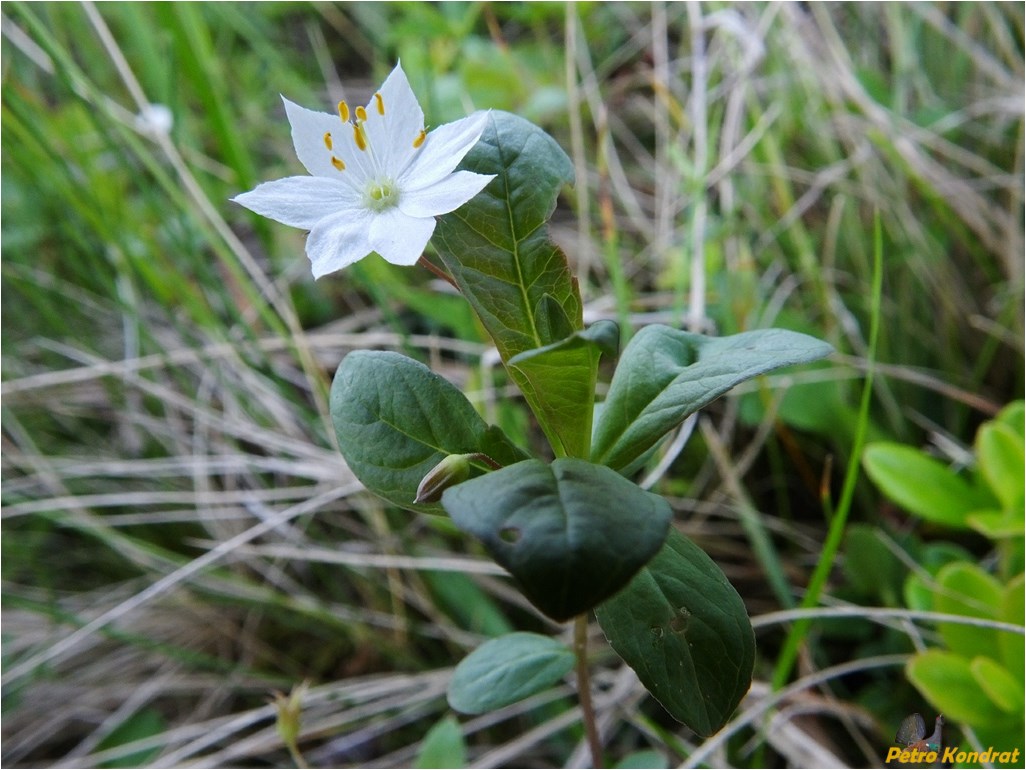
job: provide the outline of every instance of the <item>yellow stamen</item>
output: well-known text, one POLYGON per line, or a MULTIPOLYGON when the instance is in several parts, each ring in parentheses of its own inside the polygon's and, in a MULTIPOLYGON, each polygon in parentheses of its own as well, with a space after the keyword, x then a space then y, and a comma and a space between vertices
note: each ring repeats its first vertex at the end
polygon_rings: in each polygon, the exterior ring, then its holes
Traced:
POLYGON ((345 170, 345 165, 343 161, 336 156, 332 156, 331 161, 332 165, 340 172, 345 170))
POLYGON ((382 96, 380 93, 375 93, 374 96, 376 103, 378 114, 384 116, 385 112, 384 104, 382 96))
POLYGON ((326 147, 330 152, 333 148, 332 137, 330 132, 326 132, 324 135, 323 140, 326 147))
POLYGON ((362 106, 358 106, 355 110, 357 120, 360 122, 363 122, 367 120, 367 116, 366 109, 362 106))
POLYGON ((362 151, 366 151, 367 147, 367 141, 361 125, 358 123, 354 125, 354 135, 358 148, 362 151))
POLYGON ((347 103, 343 100, 338 103, 338 109, 339 115, 341 119, 344 123, 349 121, 350 116, 350 112, 347 103))
POLYGON ((419 148, 423 144, 427 135, 426 129, 421 129, 419 133, 413 142, 413 148, 419 148))

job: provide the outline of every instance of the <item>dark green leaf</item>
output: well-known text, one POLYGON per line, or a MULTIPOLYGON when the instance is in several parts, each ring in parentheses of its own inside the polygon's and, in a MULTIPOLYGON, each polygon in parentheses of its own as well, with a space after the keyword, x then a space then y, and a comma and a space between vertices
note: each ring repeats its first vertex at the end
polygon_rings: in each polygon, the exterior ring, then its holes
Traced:
POLYGON ((559 456, 586 457, 590 448, 592 418, 594 411, 594 393, 600 355, 615 352, 620 330, 614 322, 600 321, 583 331, 574 333, 565 339, 542 348, 525 351, 513 357, 508 363, 509 368, 536 415, 551 444, 559 456))
POLYGON ((631 581, 628 587, 597 608, 596 615, 612 647, 637 673, 643 684, 671 715, 702 736, 710 735, 724 725, 750 686, 754 664, 755 637, 743 603, 722 572, 704 552, 676 530, 672 530, 660 553, 631 581))
POLYGON ((483 644, 458 664, 449 685, 448 700, 452 708, 465 714, 480 714, 504 707, 542 691, 559 681, 574 666, 575 656, 565 645, 553 638, 525 632, 517 632, 491 640, 483 644))
POLYGON ((561 621, 590 609, 623 587, 660 548, 667 534, 672 511, 663 498, 646 492, 609 469, 576 459, 562 458, 549 465, 537 460, 527 460, 445 490, 441 503, 457 525, 480 540, 493 558, 518 580, 526 596, 547 615, 561 621))
MULTIPOLYGON (((97 749, 102 751, 116 748, 120 746, 156 736, 167 730, 166 721, 159 711, 153 708, 146 708, 131 715, 118 725, 98 744, 97 749)), ((146 766, 161 752, 159 746, 123 755, 102 763, 100 767, 111 768, 134 768, 146 766)))
POLYGON ((760 330, 720 338, 716 338, 680 331, 659 324, 642 328, 627 346, 616 369, 594 436, 592 460, 620 471, 626 470, 662 437, 691 414, 742 382, 780 367, 813 361, 832 353, 831 345, 806 335, 781 329, 760 330))
POLYGON ((395 504, 408 509, 439 513, 442 509, 438 503, 414 504, 420 481, 445 457, 452 454, 484 453, 503 465, 515 463, 525 456, 496 428, 486 424, 459 390, 423 365, 397 353, 381 351, 355 351, 346 356, 337 370, 331 390, 331 413, 341 451, 352 471, 367 488, 395 504))
POLYGON ((556 195, 564 184, 573 182, 573 164, 555 141, 536 126, 514 114, 493 110, 481 139, 460 164, 461 169, 497 176, 483 191, 461 208, 440 218, 432 240, 440 258, 494 340, 504 362, 521 352, 550 345, 583 328, 579 290, 562 251, 549 238, 546 224, 555 206, 556 195))

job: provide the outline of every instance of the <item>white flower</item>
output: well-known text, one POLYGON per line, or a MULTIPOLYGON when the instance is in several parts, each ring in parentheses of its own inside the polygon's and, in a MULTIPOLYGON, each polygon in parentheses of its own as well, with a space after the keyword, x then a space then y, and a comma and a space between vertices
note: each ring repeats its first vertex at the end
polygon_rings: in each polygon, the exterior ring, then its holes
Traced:
POLYGON ((394 265, 416 264, 435 228, 435 216, 453 211, 481 191, 493 177, 454 169, 481 136, 488 117, 484 111, 427 132, 422 111, 401 67, 397 65, 368 104, 351 110, 343 100, 336 115, 307 110, 283 98, 297 155, 311 176, 294 176, 262 184, 232 199, 255 212, 285 224, 310 230, 306 246, 315 278, 345 267, 375 251, 394 265))

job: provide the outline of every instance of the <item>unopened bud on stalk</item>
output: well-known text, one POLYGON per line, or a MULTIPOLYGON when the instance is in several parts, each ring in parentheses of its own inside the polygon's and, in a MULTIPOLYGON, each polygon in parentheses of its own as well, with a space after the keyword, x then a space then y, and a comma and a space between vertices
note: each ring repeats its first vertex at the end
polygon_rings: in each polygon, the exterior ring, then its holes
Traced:
POLYGON ((470 469, 470 461, 477 455, 473 454, 456 454, 447 456, 425 475, 418 487, 415 503, 431 503, 439 501, 445 489, 463 482, 469 477, 470 469))

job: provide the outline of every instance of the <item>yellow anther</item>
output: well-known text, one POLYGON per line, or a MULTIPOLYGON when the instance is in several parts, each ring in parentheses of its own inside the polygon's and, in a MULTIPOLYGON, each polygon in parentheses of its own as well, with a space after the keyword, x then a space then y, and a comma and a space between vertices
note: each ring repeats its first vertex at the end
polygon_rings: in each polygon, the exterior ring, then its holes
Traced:
POLYGON ((413 148, 419 148, 423 144, 427 135, 426 129, 421 129, 417 136, 413 142, 413 148))
POLYGON ((384 104, 382 96, 380 93, 375 93, 374 96, 376 103, 378 114, 384 116, 385 112, 384 104))
POLYGON ((355 110, 356 117, 359 122, 363 122, 367 120, 367 116, 366 109, 362 106, 358 106, 355 110))
POLYGON ((349 107, 346 102, 343 100, 338 103, 338 109, 339 115, 341 119, 344 123, 349 121, 350 115, 349 107))
POLYGON ((361 125, 358 123, 354 125, 354 135, 358 147, 361 151, 365 151, 367 148, 367 141, 361 125))
POLYGON ((330 132, 326 132, 324 135, 323 140, 326 147, 330 152, 333 147, 332 137, 330 132))
POLYGON ((336 156, 332 156, 331 161, 332 165, 339 171, 345 170, 345 165, 343 161, 336 156))

